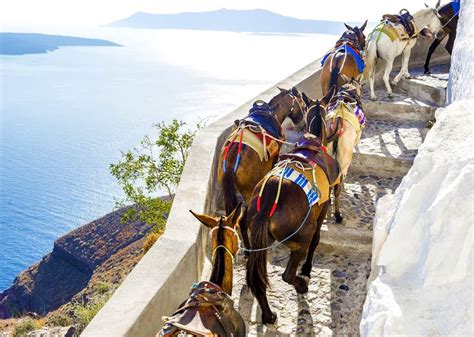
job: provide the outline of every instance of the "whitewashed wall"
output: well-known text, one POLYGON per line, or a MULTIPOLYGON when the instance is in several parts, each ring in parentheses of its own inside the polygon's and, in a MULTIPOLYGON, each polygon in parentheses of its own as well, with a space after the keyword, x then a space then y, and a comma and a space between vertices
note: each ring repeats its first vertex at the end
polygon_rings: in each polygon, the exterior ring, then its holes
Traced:
POLYGON ((463 1, 457 37, 453 54, 450 76, 448 106, 436 112, 436 122, 420 149, 412 167, 394 195, 385 197, 379 202, 374 227, 372 272, 369 278, 368 289, 360 330, 361 336, 474 336, 473 305, 473 265, 474 183, 474 108, 473 53, 474 49, 473 30, 473 0, 463 1))

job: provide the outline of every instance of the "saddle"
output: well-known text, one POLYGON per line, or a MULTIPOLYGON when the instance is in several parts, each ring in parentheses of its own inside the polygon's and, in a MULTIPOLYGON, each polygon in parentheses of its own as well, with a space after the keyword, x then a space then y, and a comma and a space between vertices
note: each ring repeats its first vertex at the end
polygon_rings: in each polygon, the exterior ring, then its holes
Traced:
POLYGON ((282 128, 279 122, 273 112, 270 106, 266 103, 262 101, 256 101, 253 105, 249 112, 249 115, 238 122, 240 124, 248 124, 262 127, 272 136, 279 139, 283 136, 282 128))
POLYGON ((385 14, 383 15, 383 19, 395 24, 401 24, 404 28, 409 38, 415 37, 413 36, 416 35, 416 28, 414 24, 414 19, 412 15, 406 9, 402 9, 399 14, 391 15, 393 14, 385 14))
POLYGON ((164 337, 168 337, 173 336, 180 331, 184 331, 188 333, 200 336, 236 336, 236 329, 232 322, 232 317, 239 315, 233 306, 233 302, 229 295, 223 291, 220 287, 210 282, 204 281, 192 286, 189 297, 173 315, 169 317, 163 317, 165 323, 157 336, 164 337))
POLYGON ((323 57, 321 61, 321 66, 323 66, 326 60, 329 56, 329 55, 334 54, 338 52, 346 52, 350 54, 354 59, 356 62, 358 69, 359 73, 362 73, 366 65, 365 58, 359 50, 345 40, 343 41, 339 40, 336 44, 336 46, 326 53, 323 57))
POLYGON ((302 138, 296 145, 294 149, 287 153, 280 156, 280 160, 289 159, 297 160, 310 165, 316 164, 322 168, 328 179, 330 186, 332 186, 336 183, 340 176, 340 169, 337 161, 323 150, 323 146, 318 138, 302 138))

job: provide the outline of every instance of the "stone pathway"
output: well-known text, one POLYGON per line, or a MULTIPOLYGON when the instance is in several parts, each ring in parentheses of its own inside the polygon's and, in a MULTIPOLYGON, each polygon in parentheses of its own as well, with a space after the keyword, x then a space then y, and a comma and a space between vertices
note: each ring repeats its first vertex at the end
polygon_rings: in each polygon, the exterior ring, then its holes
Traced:
POLYGON ((343 194, 341 206, 345 219, 342 225, 336 224, 330 216, 323 226, 322 241, 316 251, 308 294, 298 296, 293 287, 284 282, 281 277, 289 258, 289 249, 280 246, 269 254, 268 272, 272 288, 267 292, 271 308, 278 313, 278 322, 272 326, 265 326, 260 323, 260 310, 257 303, 245 285, 245 259, 240 255, 236 266, 233 295, 236 305, 247 323, 248 336, 359 336, 359 323, 366 292, 366 282, 370 269, 372 226, 377 200, 387 194, 393 193, 412 164, 415 156, 428 131, 428 121, 433 120, 435 108, 440 104, 440 96, 444 100, 444 89, 447 83, 447 70, 446 66, 432 68, 434 76, 429 78, 420 74, 418 68, 412 71, 413 79, 404 81, 395 89, 397 93, 390 100, 381 89, 376 90, 380 101, 374 102, 363 100, 368 123, 361 140, 356 149, 343 194))

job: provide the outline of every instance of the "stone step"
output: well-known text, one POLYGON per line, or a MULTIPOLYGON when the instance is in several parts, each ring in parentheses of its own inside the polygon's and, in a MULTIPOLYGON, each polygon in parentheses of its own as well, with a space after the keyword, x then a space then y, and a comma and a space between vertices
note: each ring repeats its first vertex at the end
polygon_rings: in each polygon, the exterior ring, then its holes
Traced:
POLYGON ((425 122, 407 121, 375 120, 367 120, 367 125, 363 131, 360 142, 355 148, 351 165, 350 170, 370 174, 389 176, 402 176, 406 174, 411 166, 416 155, 419 147, 422 143, 428 131, 425 122))
POLYGON ((393 194, 403 178, 399 176, 389 177, 384 177, 359 173, 350 171, 346 179, 341 197, 340 209, 343 215, 344 219, 342 224, 337 224, 334 219, 334 201, 332 204, 332 208, 322 228, 322 241, 328 245, 345 247, 361 251, 370 251, 372 237, 373 221, 377 200, 387 194, 393 194))
POLYGON ((436 107, 433 107, 421 101, 395 93, 392 99, 388 98, 384 92, 380 90, 376 90, 376 95, 380 98, 376 101, 369 100, 368 95, 364 100, 364 112, 368 121, 375 119, 401 121, 426 121, 433 120, 436 107))
POLYGON ((401 79, 395 89, 395 91, 409 96, 410 97, 423 101, 435 106, 440 107, 445 106, 446 96, 446 91, 449 75, 449 64, 444 64, 442 65, 435 65, 431 67, 431 74, 427 75, 423 73, 423 68, 416 68, 410 69, 412 79, 401 79))

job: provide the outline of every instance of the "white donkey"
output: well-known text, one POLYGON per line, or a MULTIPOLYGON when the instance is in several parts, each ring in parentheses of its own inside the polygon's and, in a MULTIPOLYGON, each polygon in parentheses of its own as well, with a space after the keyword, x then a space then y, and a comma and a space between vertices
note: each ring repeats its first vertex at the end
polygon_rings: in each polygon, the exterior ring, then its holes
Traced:
POLYGON ((393 81, 395 86, 403 75, 406 78, 410 78, 408 66, 411 50, 415 44, 417 39, 419 30, 425 27, 429 30, 436 31, 442 28, 442 26, 434 8, 424 8, 413 14, 415 33, 410 37, 406 34, 400 33, 403 26, 399 23, 395 24, 384 21, 375 28, 373 32, 369 35, 366 50, 366 60, 367 66, 364 74, 364 78, 368 78, 370 87, 370 97, 373 101, 377 99, 374 90, 374 85, 377 59, 382 59, 385 64, 385 68, 383 78, 389 97, 394 96, 389 81, 389 76, 392 70, 394 59, 402 53, 402 66, 400 71, 393 81))

